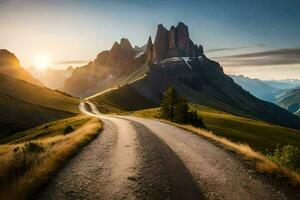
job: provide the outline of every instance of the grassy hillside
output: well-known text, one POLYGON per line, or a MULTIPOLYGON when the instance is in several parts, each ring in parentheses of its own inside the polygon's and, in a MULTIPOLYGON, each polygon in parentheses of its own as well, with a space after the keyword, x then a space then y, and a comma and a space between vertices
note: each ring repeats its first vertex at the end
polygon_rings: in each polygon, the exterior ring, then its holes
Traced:
MULTIPOLYGON (((236 142, 246 143, 255 149, 265 153, 269 150, 273 150, 277 144, 283 145, 288 144, 292 144, 296 145, 300 147, 300 131, 280 126, 272 125, 261 121, 248 119, 247 118, 239 117, 223 112, 210 108, 204 107, 197 105, 191 105, 192 109, 196 110, 201 116, 206 126, 216 134, 224 137, 236 142)), ((157 117, 157 108, 153 109, 148 109, 134 112, 131 114, 135 115, 147 117, 157 117)))
POLYGON ((91 98, 90 100, 94 102, 97 106, 100 111, 105 113, 110 112, 120 112, 138 110, 140 109, 154 107, 158 105, 154 103, 149 100, 133 89, 130 86, 126 85, 121 88, 119 88, 113 89, 101 94, 91 98))
POLYGON ((31 84, 22 80, 13 78, 9 76, 0 73, 0 138, 8 135, 14 132, 24 130, 47 122, 72 116, 79 113, 78 106, 80 100, 61 93, 46 88, 31 84))
POLYGON ((84 115, 75 117, 67 118, 50 122, 30 129, 24 131, 18 132, 10 136, 0 139, 0 144, 8 144, 19 143, 36 139, 38 139, 57 136, 58 135, 62 135, 64 131, 65 127, 70 126, 75 130, 80 127, 92 118, 84 115))
POLYGON ((102 128, 102 124, 99 119, 85 116, 70 118, 50 123, 28 130, 18 134, 18 138, 11 138, 11 144, 0 145, 0 199, 8 199, 15 200, 28 199, 28 196, 33 193, 43 185, 70 157, 79 151, 79 149, 94 139, 99 133, 102 128), (74 129, 69 132, 64 131, 71 125, 74 129))

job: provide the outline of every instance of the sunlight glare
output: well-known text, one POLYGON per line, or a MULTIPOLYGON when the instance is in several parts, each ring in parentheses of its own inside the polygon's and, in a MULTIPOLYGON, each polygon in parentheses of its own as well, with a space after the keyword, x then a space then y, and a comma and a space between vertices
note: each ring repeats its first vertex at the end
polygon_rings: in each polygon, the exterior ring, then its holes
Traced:
POLYGON ((49 58, 47 56, 41 55, 39 55, 35 57, 34 60, 34 66, 41 69, 45 69, 45 68, 49 67, 49 58))

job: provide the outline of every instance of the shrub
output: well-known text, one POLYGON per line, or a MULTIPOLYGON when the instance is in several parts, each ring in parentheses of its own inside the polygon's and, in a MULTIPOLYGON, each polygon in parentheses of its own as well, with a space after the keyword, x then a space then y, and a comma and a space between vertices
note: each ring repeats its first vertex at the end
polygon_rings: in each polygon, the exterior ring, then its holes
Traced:
POLYGON ((73 132, 75 130, 73 126, 69 125, 65 127, 63 132, 65 133, 63 134, 67 134, 73 132))
POLYGON ((44 148, 40 145, 36 143, 32 142, 28 142, 30 143, 26 143, 25 146, 24 145, 26 151, 33 153, 43 152, 44 150, 44 148))
POLYGON ((283 147, 281 147, 277 146, 273 153, 269 153, 268 155, 269 159, 277 163, 282 166, 297 170, 300 170, 300 148, 296 146, 292 145, 287 145, 283 147))

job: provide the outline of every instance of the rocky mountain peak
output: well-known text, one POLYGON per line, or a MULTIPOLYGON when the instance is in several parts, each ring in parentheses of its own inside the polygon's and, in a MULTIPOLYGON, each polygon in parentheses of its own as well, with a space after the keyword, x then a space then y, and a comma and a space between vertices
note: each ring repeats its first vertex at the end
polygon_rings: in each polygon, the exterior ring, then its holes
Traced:
POLYGON ((119 43, 116 41, 113 45, 110 51, 113 52, 118 52, 123 51, 121 52, 129 51, 130 51, 130 52, 134 50, 131 44, 128 39, 124 38, 123 37, 120 41, 120 43, 119 43))
POLYGON ((158 25, 157 31, 153 46, 153 60, 159 60, 164 58, 173 57, 195 57, 202 56, 203 54, 203 48, 200 44, 199 46, 193 43, 189 36, 189 31, 188 26, 183 23, 184 22, 179 22, 177 26, 176 27, 172 26, 171 26, 170 30, 168 30, 161 24, 158 25))
POLYGON ((129 40, 125 38, 122 38, 120 42, 120 47, 127 50, 133 50, 133 48, 129 40))
POLYGON ((151 63, 153 60, 153 45, 151 36, 149 36, 147 44, 147 47, 145 53, 146 57, 146 61, 151 63))

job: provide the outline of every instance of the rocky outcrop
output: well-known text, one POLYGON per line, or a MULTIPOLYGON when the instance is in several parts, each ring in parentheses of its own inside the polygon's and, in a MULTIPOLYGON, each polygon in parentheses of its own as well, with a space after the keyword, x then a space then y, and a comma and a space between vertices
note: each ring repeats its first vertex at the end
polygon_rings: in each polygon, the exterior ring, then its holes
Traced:
POLYGON ((155 61, 156 59, 160 59, 166 57, 169 49, 169 38, 168 33, 169 31, 161 24, 159 24, 157 30, 156 37, 154 43, 154 49, 153 47, 154 52, 153 53, 155 61))
POLYGON ((89 95, 93 94, 106 89, 113 86, 114 81, 116 81, 119 77, 130 73, 135 70, 139 67, 145 62, 144 57, 139 58, 135 58, 137 52, 132 46, 128 39, 122 38, 120 42, 121 43, 115 42, 110 50, 103 51, 97 55, 96 59, 84 66, 76 68, 73 72, 71 76, 65 82, 64 87, 64 91, 78 97, 85 97, 89 95))
POLYGON ((153 61, 157 61, 164 58, 177 57, 195 57, 202 56, 203 54, 203 48, 200 44, 199 46, 193 43, 189 36, 189 33, 188 26, 181 22, 180 21, 176 27, 172 26, 169 31, 161 24, 158 25, 157 31, 153 46, 153 52, 147 52, 146 56, 149 57, 149 53, 153 54, 153 61))
POLYGON ((146 62, 151 63, 152 63, 153 59, 153 45, 151 36, 150 36, 147 43, 147 47, 145 51, 146 61, 146 62))
POLYGON ((116 65, 124 64, 130 60, 135 56, 135 52, 128 39, 124 38, 122 38, 119 45, 118 41, 114 43, 112 47, 109 51, 104 51, 98 54, 98 55, 95 61, 97 64, 116 65))
POLYGON ((193 56, 191 55, 190 55, 190 51, 193 47, 191 43, 191 41, 189 37, 189 31, 187 26, 181 22, 179 22, 176 28, 176 41, 180 54, 183 56, 193 56))

